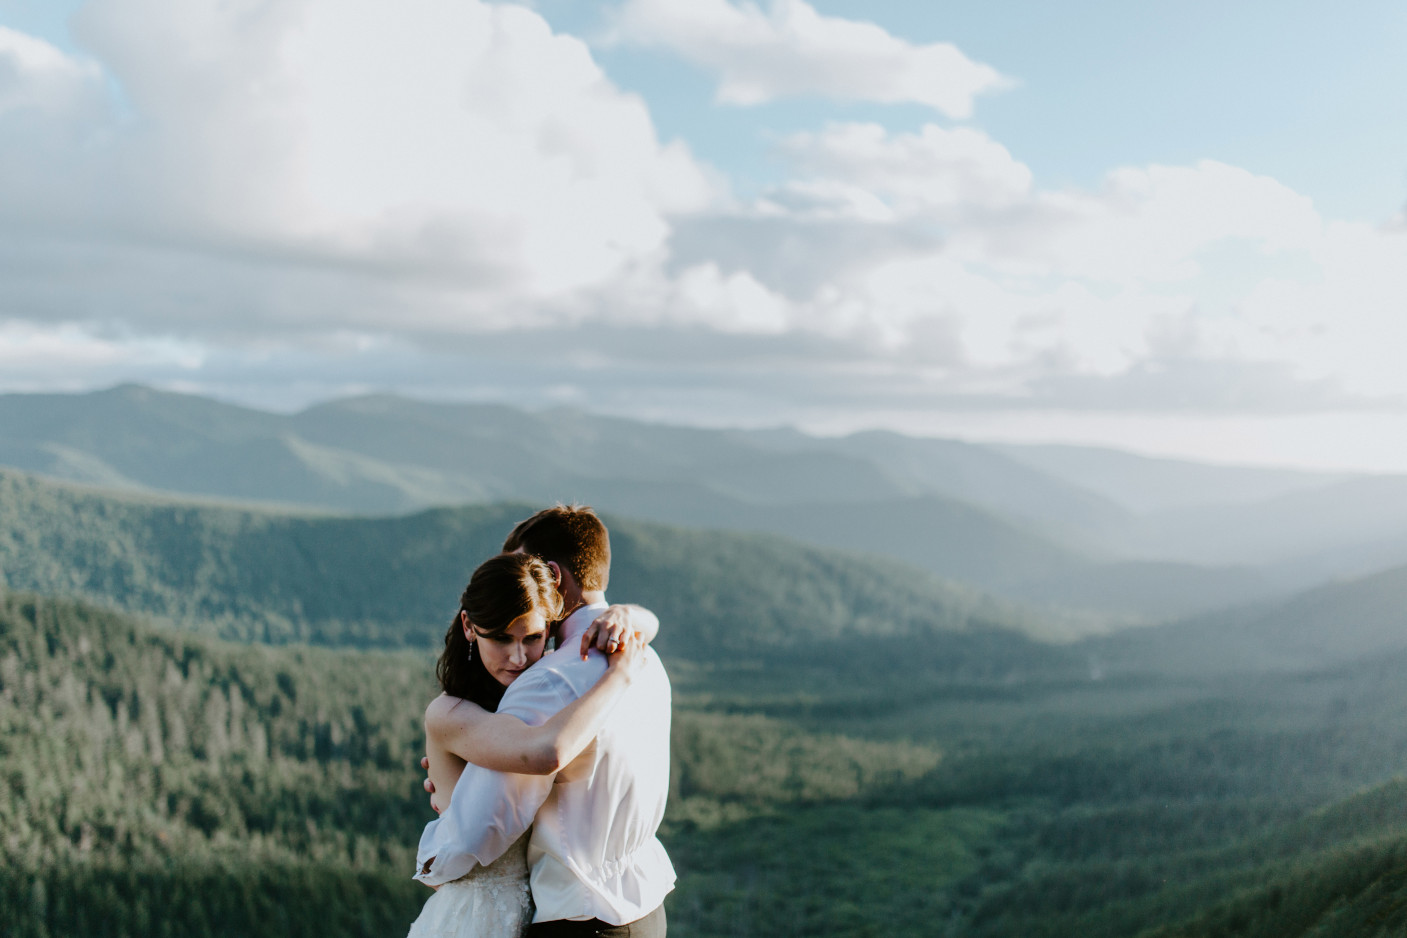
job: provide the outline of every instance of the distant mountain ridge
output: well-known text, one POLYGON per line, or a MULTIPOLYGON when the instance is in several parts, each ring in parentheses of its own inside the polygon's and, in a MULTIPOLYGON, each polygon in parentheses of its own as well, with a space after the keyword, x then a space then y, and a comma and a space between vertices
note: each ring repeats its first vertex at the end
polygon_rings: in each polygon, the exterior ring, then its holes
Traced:
POLYGON ((560 410, 532 414, 501 405, 425 403, 383 395, 338 400, 286 416, 131 385, 78 395, 0 395, 0 464, 63 479, 104 486, 365 514, 397 514, 440 505, 579 499, 620 515, 689 526, 775 533, 830 547, 885 554, 945 576, 1025 600, 1052 603, 1121 621, 1159 619, 1268 595, 1287 584, 1268 580, 1235 555, 1210 562, 1191 547, 1167 555, 1135 549, 1143 519, 1088 486, 1078 474, 1063 478, 992 447, 873 431, 830 440, 787 430, 747 431, 672 427, 560 410))
POLYGON ((1386 657, 1407 655, 1407 565, 1362 577, 1317 587, 1284 599, 1205 614, 1183 621, 1088 641, 1084 646, 1095 658, 1140 670, 1179 673, 1202 676, 1235 671, 1273 671, 1302 672, 1339 667, 1386 657))
POLYGON ((1137 455, 1096 447, 1042 444, 991 444, 989 448, 1009 456, 1023 465, 1085 490, 1100 492, 1103 497, 1134 513, 1151 514, 1189 508, 1204 508, 1253 503, 1323 488, 1354 478, 1352 474, 1242 466, 1213 465, 1137 455))
MULTIPOLYGON (((364 514, 396 513, 447 504, 576 496, 628 499, 627 485, 677 487, 675 495, 752 505, 869 502, 925 496, 957 500, 1010 517, 1044 524, 1082 526, 1118 519, 1122 511, 1096 496, 975 445, 874 432, 833 440, 787 431, 709 430, 644 423, 565 410, 529 412, 491 404, 438 404, 379 394, 333 401, 290 415, 272 414, 202 398, 129 385, 80 395, 0 395, 0 462, 27 471, 98 485, 140 487, 189 494, 285 502, 364 514)), ((695 524, 715 506, 675 508, 695 524)), ((608 507, 631 514, 626 503, 608 507)))

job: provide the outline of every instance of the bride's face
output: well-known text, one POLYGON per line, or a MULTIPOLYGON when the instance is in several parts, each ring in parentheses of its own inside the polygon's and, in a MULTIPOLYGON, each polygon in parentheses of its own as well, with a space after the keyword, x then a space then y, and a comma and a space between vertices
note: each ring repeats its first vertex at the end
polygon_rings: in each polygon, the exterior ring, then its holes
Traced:
POLYGON ((490 636, 479 632, 470 625, 465 616, 463 622, 468 640, 476 643, 477 651, 486 669, 493 678, 505 686, 509 685, 543 655, 547 636, 547 624, 541 613, 534 611, 514 619, 506 631, 490 636))

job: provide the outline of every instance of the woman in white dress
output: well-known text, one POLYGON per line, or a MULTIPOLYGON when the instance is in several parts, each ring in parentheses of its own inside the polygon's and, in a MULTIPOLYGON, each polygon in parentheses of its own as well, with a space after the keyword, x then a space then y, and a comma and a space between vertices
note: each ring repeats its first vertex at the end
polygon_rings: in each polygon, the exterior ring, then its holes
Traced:
MULTIPOLYGON (((477 568, 460 600, 460 609, 447 633, 437 672, 444 693, 427 707, 426 765, 436 811, 447 808, 465 761, 445 746, 446 739, 455 738, 476 764, 493 770, 523 774, 551 774, 586 750, 643 659, 644 638, 616 618, 601 642, 614 648, 604 677, 589 691, 540 727, 530 726, 514 717, 495 713, 506 687, 544 654, 549 626, 562 615, 562 601, 547 563, 522 553, 497 555, 477 568)), ((521 938, 532 918, 526 833, 497 860, 437 889, 411 928, 408 938, 521 938)), ((598 639, 593 629, 582 644, 598 639)))

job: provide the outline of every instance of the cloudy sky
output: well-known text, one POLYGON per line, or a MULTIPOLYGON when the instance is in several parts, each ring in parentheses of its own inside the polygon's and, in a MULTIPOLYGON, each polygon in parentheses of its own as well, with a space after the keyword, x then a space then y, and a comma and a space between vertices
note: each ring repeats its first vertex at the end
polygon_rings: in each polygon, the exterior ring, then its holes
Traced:
POLYGON ((726 425, 795 424, 826 433, 876 426, 962 438, 1078 441, 1221 461, 1407 470, 1407 5, 1366 0, 1341 8, 1293 0, 937 4, 920 0, 543 0, 515 3, 466 0, 0 0, 0 391, 83 390, 131 380, 285 410, 343 394, 387 390, 428 398, 559 404, 661 420, 726 425))

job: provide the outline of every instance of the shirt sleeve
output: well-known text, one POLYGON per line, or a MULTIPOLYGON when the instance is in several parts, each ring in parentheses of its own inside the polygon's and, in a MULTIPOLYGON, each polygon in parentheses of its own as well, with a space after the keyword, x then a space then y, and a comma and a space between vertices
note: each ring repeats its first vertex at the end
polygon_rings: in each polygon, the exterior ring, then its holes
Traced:
MULTIPOLYGON (((504 853, 530 826, 538 810, 551 791, 554 775, 522 775, 491 770, 469 763, 461 774, 446 812, 426 826, 418 849, 416 879, 432 887, 461 878, 477 864, 488 865, 504 853)), ((534 726, 544 723, 575 698, 565 680, 545 668, 541 672, 530 670, 508 688, 497 712, 509 713, 534 726)))

